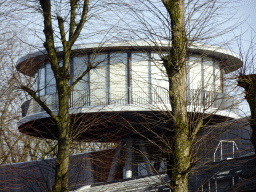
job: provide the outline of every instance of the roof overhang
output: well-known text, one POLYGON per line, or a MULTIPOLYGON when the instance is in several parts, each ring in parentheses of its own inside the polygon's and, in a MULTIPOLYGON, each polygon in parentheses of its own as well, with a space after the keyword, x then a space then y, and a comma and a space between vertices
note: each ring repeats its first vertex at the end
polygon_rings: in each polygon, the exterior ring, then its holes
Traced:
MULTIPOLYGON (((154 51, 164 50, 166 51, 171 50, 171 45, 169 41, 161 41, 156 42, 144 41, 130 41, 126 42, 116 42, 100 43, 86 44, 74 45, 72 48, 72 55, 80 55, 88 53, 99 53, 99 52, 127 50, 132 51, 143 51, 141 50, 154 51)), ((219 60, 221 64, 221 66, 225 71, 225 73, 229 73, 238 69, 243 66, 242 65, 241 57, 237 54, 233 52, 219 47, 200 44, 193 44, 188 47, 188 54, 193 53, 215 58, 219 60)), ((46 50, 40 50, 40 51, 25 55, 19 59, 16 66, 17 70, 26 75, 30 76, 34 76, 35 72, 48 60, 48 58, 46 50)), ((63 47, 56 47, 57 57, 61 57, 63 53, 63 47)))

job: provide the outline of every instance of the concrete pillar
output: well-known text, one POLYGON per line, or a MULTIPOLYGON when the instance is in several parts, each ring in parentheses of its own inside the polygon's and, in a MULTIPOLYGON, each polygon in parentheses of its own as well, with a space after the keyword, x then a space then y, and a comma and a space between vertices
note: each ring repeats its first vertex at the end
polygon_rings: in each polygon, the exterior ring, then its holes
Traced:
POLYGON ((93 184, 94 182, 94 176, 93 169, 91 161, 91 159, 90 155, 85 154, 87 155, 86 158, 86 165, 88 173, 88 178, 87 182, 90 184, 93 184))
POLYGON ((125 173, 126 179, 132 178, 133 176, 133 168, 132 170, 133 166, 132 168, 133 158, 133 149, 132 151, 133 140, 129 138, 130 139, 126 139, 126 144, 125 159, 125 173))
POLYGON ((115 152, 111 167, 108 178, 107 182, 110 182, 114 181, 116 170, 117 172, 119 162, 121 147, 122 149, 123 142, 121 142, 116 149, 115 152))
POLYGON ((144 140, 140 140, 139 143, 139 147, 143 157, 143 162, 145 163, 147 172, 148 172, 148 175, 151 175, 152 173, 151 163, 146 149, 144 140))

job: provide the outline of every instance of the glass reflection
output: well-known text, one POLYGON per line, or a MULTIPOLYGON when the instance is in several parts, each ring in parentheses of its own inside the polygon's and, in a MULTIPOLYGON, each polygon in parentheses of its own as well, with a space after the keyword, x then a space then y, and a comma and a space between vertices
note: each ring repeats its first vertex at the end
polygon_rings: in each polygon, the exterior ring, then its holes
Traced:
POLYGON ((102 105, 107 104, 107 63, 108 57, 107 59, 107 54, 99 54, 95 55, 92 55, 90 59, 90 61, 95 68, 91 70, 90 71, 90 105, 102 105))
MULTIPOLYGON (((74 90, 73 95, 73 107, 80 107, 84 105, 89 105, 89 73, 87 73, 75 86, 73 90, 74 90)), ((79 78, 87 68, 88 60, 88 56, 86 55, 82 57, 74 57, 73 60, 73 82, 77 80, 78 76, 79 78)))
POLYGON ((109 104, 126 104, 127 102, 127 77, 126 78, 127 72, 127 53, 111 53, 110 56, 109 76, 109 95, 110 101, 109 99, 109 104))

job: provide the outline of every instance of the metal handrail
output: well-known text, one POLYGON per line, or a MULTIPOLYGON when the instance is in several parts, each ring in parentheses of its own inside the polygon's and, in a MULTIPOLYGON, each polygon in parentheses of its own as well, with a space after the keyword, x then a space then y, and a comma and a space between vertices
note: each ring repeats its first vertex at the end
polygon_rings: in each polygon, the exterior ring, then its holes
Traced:
MULTIPOLYGON (((78 108, 92 106, 116 105, 137 104, 170 104, 168 90, 164 88, 151 86, 152 87, 142 87, 130 88, 125 91, 121 91, 113 93, 106 92, 106 89, 101 88, 93 90, 73 90, 71 95, 69 104, 71 108, 78 108)), ((228 109, 236 104, 235 99, 232 97, 224 93, 215 92, 211 91, 190 89, 186 93, 186 101, 188 106, 199 106, 205 109, 209 108, 228 109)), ((32 99, 31 100, 24 102, 22 106, 22 113, 23 117, 25 116, 43 111, 42 107, 32 99)), ((45 104, 52 110, 58 110, 58 98, 57 93, 53 93, 40 97, 45 104)))
POLYGON ((231 143, 233 144, 232 147, 233 145, 232 149, 232 153, 233 151, 232 155, 233 153, 232 157, 234 160, 235 150, 235 146, 237 151, 238 151, 238 148, 235 142, 236 141, 224 140, 220 140, 219 143, 216 148, 214 154, 214 163, 216 160, 216 154, 219 147, 220 145, 221 160, 223 160, 222 155, 223 157, 222 145, 223 141, 225 143, 231 143))

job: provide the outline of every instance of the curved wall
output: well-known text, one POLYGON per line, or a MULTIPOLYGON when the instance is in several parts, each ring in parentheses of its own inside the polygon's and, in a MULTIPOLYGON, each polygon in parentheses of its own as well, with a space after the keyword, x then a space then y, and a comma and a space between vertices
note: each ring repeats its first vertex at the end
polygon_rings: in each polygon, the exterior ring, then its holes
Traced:
MULTIPOLYGON (((70 114, 80 119, 82 123, 86 124, 89 116, 96 117, 103 116, 109 124, 108 126, 104 125, 92 127, 91 134, 82 135, 81 138, 95 139, 95 130, 101 130, 101 136, 95 140, 100 141, 104 141, 104 134, 109 134, 109 131, 115 135, 117 130, 121 130, 122 124, 121 119, 126 118, 133 120, 139 118, 134 116, 135 112, 141 116, 145 114, 161 116, 163 111, 171 111, 171 106, 169 101, 168 90, 169 83, 160 56, 165 56, 169 50, 169 47, 137 46, 118 46, 110 45, 99 49, 92 46, 86 47, 82 46, 74 48, 72 53, 73 55, 70 62, 70 72, 71 78, 70 83, 74 82, 86 69, 88 64, 92 64, 95 67, 87 74, 83 78, 74 88, 70 100, 70 114), (109 121, 110 118, 116 118, 115 120, 109 121)), ((189 48, 187 58, 187 76, 186 81, 187 87, 186 98, 188 112, 205 113, 217 121, 221 121, 226 118, 240 118, 236 113, 236 103, 234 98, 225 93, 223 81, 223 74, 234 70, 241 66, 240 60, 237 56, 233 56, 228 52, 211 47, 202 47, 189 48), (231 64, 236 61, 234 66, 231 64)), ((34 77, 35 80, 34 89, 44 102, 57 114, 58 106, 58 97, 56 91, 56 85, 53 73, 45 55, 37 53, 30 58, 22 58, 17 65, 17 69, 24 74, 34 77)), ((48 114, 32 99, 25 102, 22 106, 23 118, 18 122, 19 130, 24 133, 47 138, 55 138, 56 134, 48 114)), ((57 50, 60 59, 62 53, 57 50)), ((127 130, 123 127, 124 136, 127 130)))
MULTIPOLYGON (((71 107, 97 106, 101 105, 124 104, 169 104, 168 93, 168 79, 166 75, 165 70, 157 53, 145 52, 107 52, 98 54, 88 54, 81 56, 72 57, 70 68, 70 72, 72 77, 71 83, 85 71, 89 61, 95 68, 88 73, 83 78, 74 88, 70 102, 71 107)), ((194 54, 187 57, 187 100, 188 104, 201 105, 203 106, 208 98, 208 103, 213 102, 218 97, 223 96, 223 82, 222 77, 223 73, 218 60, 210 57, 200 57, 200 55, 194 54)), ((40 97, 44 99, 47 104, 53 109, 57 102, 55 80, 49 62, 40 67, 35 74, 35 83, 34 88, 40 97)))

